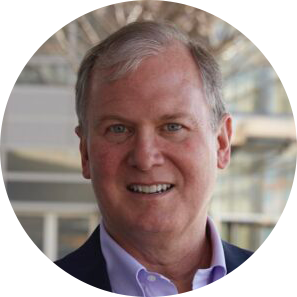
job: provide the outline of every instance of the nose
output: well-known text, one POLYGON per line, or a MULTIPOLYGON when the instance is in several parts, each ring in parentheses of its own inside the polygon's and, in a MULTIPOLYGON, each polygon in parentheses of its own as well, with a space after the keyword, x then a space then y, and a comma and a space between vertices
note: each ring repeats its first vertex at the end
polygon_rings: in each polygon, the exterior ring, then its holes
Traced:
POLYGON ((155 166, 161 166, 164 162, 164 157, 160 149, 156 140, 156 137, 154 133, 140 133, 137 135, 135 135, 135 140, 133 144, 133 147, 129 155, 128 160, 129 165, 138 169, 142 171, 147 171, 151 169, 155 166))

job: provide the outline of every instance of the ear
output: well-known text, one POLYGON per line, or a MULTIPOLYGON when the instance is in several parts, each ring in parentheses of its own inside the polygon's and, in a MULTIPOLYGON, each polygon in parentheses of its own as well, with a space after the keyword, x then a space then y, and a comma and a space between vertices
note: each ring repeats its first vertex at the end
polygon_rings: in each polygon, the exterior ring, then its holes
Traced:
POLYGON ((75 129, 75 133, 76 133, 80 140, 79 148, 80 150, 81 158, 82 174, 84 178, 89 179, 91 178, 90 172, 89 161, 87 146, 87 141, 85 133, 83 133, 82 128, 81 126, 77 126, 75 129))
POLYGON ((223 169, 228 165, 230 161, 231 151, 231 147, 232 125, 232 119, 230 115, 231 114, 226 114, 223 118, 217 131, 217 167, 221 169, 223 169))

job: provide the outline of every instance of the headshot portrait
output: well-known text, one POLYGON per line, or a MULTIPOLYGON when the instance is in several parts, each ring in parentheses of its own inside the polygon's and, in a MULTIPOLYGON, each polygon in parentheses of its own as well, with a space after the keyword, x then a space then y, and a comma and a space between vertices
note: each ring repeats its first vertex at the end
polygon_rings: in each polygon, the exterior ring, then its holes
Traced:
POLYGON ((106 291, 129 296, 168 296, 196 290, 223 278, 248 260, 271 232, 284 208, 293 182, 296 159, 296 134, 291 107, 279 78, 261 52, 243 35, 227 23, 204 11, 180 4, 160 1, 132 1, 109 6, 89 13, 72 22, 57 32, 35 53, 22 72, 11 95, 4 118, 1 141, 2 170, 8 196, 20 223, 36 245, 62 270, 84 283, 106 291))

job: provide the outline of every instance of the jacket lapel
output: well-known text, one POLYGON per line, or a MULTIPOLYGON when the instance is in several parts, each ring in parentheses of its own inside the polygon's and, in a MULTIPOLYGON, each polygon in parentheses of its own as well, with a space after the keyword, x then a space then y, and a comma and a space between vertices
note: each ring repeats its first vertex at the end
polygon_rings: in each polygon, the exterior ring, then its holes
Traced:
POLYGON ((226 262, 227 274, 233 271, 234 270, 248 259, 253 253, 253 252, 239 248, 224 241, 222 241, 224 251, 225 259, 226 262))
POLYGON ((93 233, 90 238, 86 243, 84 248, 85 248, 84 252, 87 256, 87 262, 89 265, 87 268, 88 276, 87 276, 89 284, 104 290, 111 292, 111 287, 106 267, 106 263, 102 253, 100 241, 100 230, 99 225, 93 233))

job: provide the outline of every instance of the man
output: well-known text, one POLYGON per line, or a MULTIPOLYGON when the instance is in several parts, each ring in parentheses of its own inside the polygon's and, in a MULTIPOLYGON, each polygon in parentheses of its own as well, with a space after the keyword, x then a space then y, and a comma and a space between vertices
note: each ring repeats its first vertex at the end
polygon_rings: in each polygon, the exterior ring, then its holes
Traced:
POLYGON ((231 119, 224 106, 221 96, 220 74, 216 63, 209 53, 171 25, 152 22, 132 23, 115 33, 88 52, 80 67, 76 89, 76 103, 79 122, 76 132, 79 137, 83 176, 91 180, 103 219, 100 226, 80 249, 55 263, 75 277, 93 286, 120 294, 138 296, 164 296, 190 291, 216 281, 243 263, 251 253, 221 241, 212 221, 207 215, 218 168, 223 169, 228 165, 230 157, 231 119))

